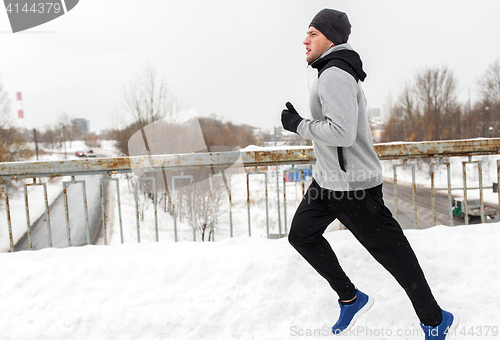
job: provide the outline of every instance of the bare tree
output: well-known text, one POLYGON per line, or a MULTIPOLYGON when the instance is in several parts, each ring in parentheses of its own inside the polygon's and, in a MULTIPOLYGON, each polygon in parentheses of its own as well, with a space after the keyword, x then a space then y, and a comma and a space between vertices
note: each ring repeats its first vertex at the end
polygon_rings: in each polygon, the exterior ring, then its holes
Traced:
POLYGON ((445 66, 440 68, 436 67, 426 69, 416 75, 416 92, 420 103, 422 107, 422 113, 425 120, 427 129, 426 140, 438 140, 442 139, 442 132, 446 127, 444 119, 450 112, 456 109, 457 105, 457 81, 452 71, 445 66))
POLYGON ((148 125, 168 117, 170 121, 174 120, 176 113, 182 108, 164 76, 158 74, 154 66, 148 64, 144 66, 143 71, 122 88, 122 101, 120 105, 116 106, 113 112, 113 124, 114 126, 109 135, 115 140, 117 148, 125 155, 129 155, 128 143, 130 138, 138 131, 144 128, 148 125))
POLYGON ((39 142, 43 144, 45 148, 49 148, 52 149, 56 148, 58 144, 60 141, 60 135, 56 127, 47 126, 49 127, 45 127, 44 131, 40 132, 39 141, 39 142))
POLYGON ((500 107, 494 104, 488 100, 488 97, 483 97, 482 100, 476 102, 473 106, 468 118, 469 122, 469 130, 473 131, 473 137, 494 137, 499 127, 499 123, 500 107))
MULTIPOLYGON (((13 118, 10 116, 11 112, 10 102, 8 94, 0 80, 0 162, 8 162, 24 160, 32 157, 34 153, 28 147, 21 131, 17 128, 13 126, 13 118)), ((10 188, 15 188, 17 183, 14 181, 5 181, 0 179, 0 184, 6 184, 10 188)), ((2 198, 3 193, 0 191, 0 198, 2 198)), ((2 204, 4 200, 0 200, 0 204, 2 204)))
POLYGON ((422 118, 419 109, 415 91, 414 86, 407 82, 404 87, 399 97, 399 105, 402 111, 403 116, 407 117, 410 127, 415 132, 418 122, 422 118))
POLYGON ((194 228, 198 231, 202 241, 208 240, 212 240, 214 236, 214 230, 218 223, 219 217, 227 211, 222 208, 228 198, 222 175, 211 176, 211 179, 197 180, 197 177, 206 177, 199 170, 191 172, 195 180, 193 193, 190 185, 185 185, 176 191, 176 196, 175 203, 178 207, 177 212, 181 221, 186 221, 194 228))
POLYGON ((0 162, 9 162, 25 160, 33 156, 34 152, 27 147, 26 141, 23 136, 21 132, 15 128, 12 127, 8 128, 0 128, 0 162))
POLYGON ((390 105, 390 115, 384 136, 384 141, 398 140, 412 141, 429 140, 437 140, 449 138, 461 138, 456 136, 457 118, 460 122, 460 110, 457 98, 457 81, 451 70, 446 67, 425 68, 415 74, 413 83, 407 82, 404 86, 395 103, 390 105))
POLYGON ((179 104, 166 80, 163 76, 159 75, 154 66, 147 64, 144 68, 142 73, 134 80, 129 83, 122 91, 123 97, 123 108, 132 119, 139 127, 143 127, 149 124, 169 116, 173 116, 179 108, 179 104))
POLYGON ((500 59, 497 59, 494 63, 490 65, 484 74, 478 80, 479 90, 482 95, 482 97, 489 101, 492 105, 496 105, 500 104, 500 59))
POLYGON ((408 82, 406 82, 401 92, 395 105, 391 108, 391 112, 395 113, 400 117, 399 132, 393 132, 396 133, 403 133, 408 141, 415 141, 422 140, 423 137, 422 132, 422 113, 420 109, 416 86, 408 82))
MULTIPOLYGON (((122 94, 123 100, 120 108, 115 108, 114 117, 114 123, 115 127, 110 131, 110 135, 116 140, 116 145, 119 151, 126 155, 137 154, 129 149, 131 138, 140 130, 142 134, 139 139, 139 144, 145 143, 143 138, 146 134, 147 127, 153 123, 158 122, 167 117, 173 118, 180 108, 179 102, 168 84, 164 76, 159 75, 154 66, 147 64, 139 75, 122 89, 122 94)), ((158 183, 160 200, 164 199, 165 209, 171 212, 171 197, 166 179, 165 171, 162 171, 161 179, 158 183)), ((165 139, 168 135, 163 134, 157 138, 151 138, 148 135, 148 146, 145 155, 148 153, 154 154, 153 142, 160 144, 165 144, 165 139)))
POLYGON ((480 122, 480 131, 482 137, 493 137, 499 134, 500 126, 500 61, 498 58, 494 63, 489 66, 483 76, 478 80, 479 90, 482 97, 481 99, 480 108, 474 112, 481 117, 480 122))
POLYGON ((5 128, 11 125, 11 118, 9 115, 11 111, 10 102, 8 95, 8 93, 4 88, 4 86, 0 78, 0 128, 5 128))
POLYGON ((2 82, 0 80, 0 162, 9 162, 27 159, 33 154, 28 148, 25 140, 21 131, 15 127, 13 125, 11 114, 10 100, 2 82))
POLYGON ((71 148, 71 143, 74 139, 75 135, 74 136, 73 126, 71 120, 72 120, 71 116, 67 113, 66 112, 62 112, 62 113, 58 115, 57 122, 57 129, 59 133, 60 137, 59 136, 60 143, 61 145, 67 141, 71 142, 70 143, 69 145, 71 148))

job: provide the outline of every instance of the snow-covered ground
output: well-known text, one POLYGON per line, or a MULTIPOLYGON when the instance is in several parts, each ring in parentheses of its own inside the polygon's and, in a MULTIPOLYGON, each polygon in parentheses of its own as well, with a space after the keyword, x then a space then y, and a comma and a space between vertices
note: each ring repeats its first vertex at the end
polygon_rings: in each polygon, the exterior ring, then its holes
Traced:
MULTIPOLYGON (((0 254, 0 267, 3 273, 0 283, 0 340, 35 339, 291 339, 297 338, 314 339, 330 336, 329 330, 339 313, 336 297, 329 286, 299 255, 285 239, 275 240, 243 236, 213 243, 189 242, 91 246, 0 254)), ((456 339, 498 339, 500 301, 494 293, 500 286, 500 224, 454 227, 436 227, 425 230, 405 230, 406 234, 415 250, 435 295, 442 308, 452 311, 461 317, 456 339)), ((355 324, 355 329, 345 337, 355 339, 423 339, 416 317, 404 292, 395 281, 359 244, 348 231, 340 231, 325 234, 337 254, 344 268, 355 284, 375 298, 375 306, 355 324)))

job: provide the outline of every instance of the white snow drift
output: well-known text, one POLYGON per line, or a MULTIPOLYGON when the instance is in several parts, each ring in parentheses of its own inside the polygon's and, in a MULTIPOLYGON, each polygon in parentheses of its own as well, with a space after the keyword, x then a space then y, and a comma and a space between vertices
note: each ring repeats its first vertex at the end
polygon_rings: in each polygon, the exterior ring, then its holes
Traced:
MULTIPOLYGON (((0 254, 1 279, 0 284, 0 339, 281 339, 330 337, 329 329, 338 316, 337 297, 328 285, 299 255, 285 240, 270 240, 259 238, 239 237, 214 243, 188 242, 91 246, 0 254)), ((500 302, 497 292, 500 287, 500 223, 454 227, 436 227, 425 230, 410 230, 404 231, 414 248, 436 297, 442 307, 461 316, 457 339, 473 339, 481 330, 483 338, 498 339, 500 302)), ((395 281, 359 244, 347 230, 325 234, 349 276, 358 287, 375 298, 375 306, 356 323, 354 330, 346 336, 355 339, 423 339, 416 316, 404 292, 395 281)))

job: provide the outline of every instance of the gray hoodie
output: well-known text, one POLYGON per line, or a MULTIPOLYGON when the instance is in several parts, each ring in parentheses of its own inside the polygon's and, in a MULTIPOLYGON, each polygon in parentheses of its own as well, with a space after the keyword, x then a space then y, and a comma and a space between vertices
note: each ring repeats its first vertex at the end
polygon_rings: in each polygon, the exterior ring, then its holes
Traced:
MULTIPOLYGON (((301 136, 312 140, 317 162, 314 170, 313 177, 322 188, 338 191, 347 191, 367 189, 380 185, 383 181, 380 161, 373 148, 373 141, 368 120, 366 105, 366 99, 360 83, 355 80, 351 74, 337 67, 329 67, 323 71, 320 77, 314 80, 310 88, 310 103, 311 119, 304 119, 297 128, 297 133, 301 136), (337 151, 337 147, 343 147, 343 156, 345 164, 345 172, 340 168, 337 151)), ((349 43, 335 46, 324 53, 321 58, 335 51, 352 49, 349 43)))

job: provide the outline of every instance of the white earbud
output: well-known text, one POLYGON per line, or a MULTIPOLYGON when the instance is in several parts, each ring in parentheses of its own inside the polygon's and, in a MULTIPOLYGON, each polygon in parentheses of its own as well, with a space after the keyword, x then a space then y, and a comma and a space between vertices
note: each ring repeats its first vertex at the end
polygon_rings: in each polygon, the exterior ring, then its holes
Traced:
POLYGON ((328 48, 327 49, 327 50, 326 49, 324 53, 326 53, 326 51, 328 51, 334 44, 333 45, 333 41, 328 48))

